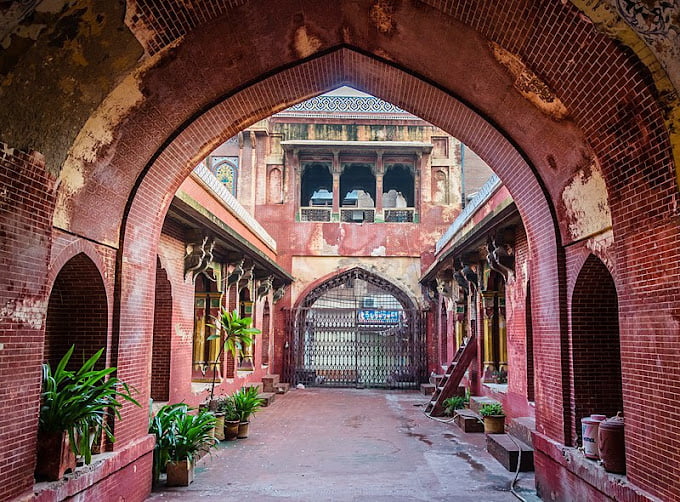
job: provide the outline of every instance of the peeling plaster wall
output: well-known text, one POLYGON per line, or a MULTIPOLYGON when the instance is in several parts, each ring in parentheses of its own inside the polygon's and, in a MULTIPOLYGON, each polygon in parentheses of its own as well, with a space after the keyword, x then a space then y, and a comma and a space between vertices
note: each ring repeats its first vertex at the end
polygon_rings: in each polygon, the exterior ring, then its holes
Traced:
POLYGON ((569 184, 564 189, 562 193, 562 202, 568 225, 569 234, 572 240, 576 241, 611 228, 612 224, 611 213, 608 203, 606 184, 597 161, 593 162, 587 169, 580 170, 569 184))
POLYGON ((120 1, 95 0, 50 1, 39 2, 34 10, 21 19, 0 43, 3 56, 0 60, 0 110, 11 111, 0 115, 0 139, 21 149, 41 151, 44 155, 47 168, 52 173, 58 172, 74 139, 92 112, 116 85, 119 78, 132 68, 142 55, 141 46, 123 23, 124 7, 120 1))
POLYGON ((293 305, 298 301, 300 294, 313 284, 317 282, 322 278, 326 279, 334 275, 334 271, 338 273, 353 267, 360 267, 389 281, 401 288, 407 295, 413 299, 416 305, 422 307, 424 302, 422 296, 421 289, 418 281, 420 277, 420 262, 419 258, 395 257, 360 257, 362 258, 293 256, 291 273, 296 279, 290 289, 291 301, 293 305))

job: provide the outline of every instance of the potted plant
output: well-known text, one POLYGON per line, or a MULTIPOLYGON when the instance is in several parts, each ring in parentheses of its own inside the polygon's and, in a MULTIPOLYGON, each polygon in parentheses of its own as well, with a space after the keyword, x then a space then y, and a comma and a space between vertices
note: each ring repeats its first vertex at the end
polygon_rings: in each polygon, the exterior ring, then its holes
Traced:
POLYGON ((234 406, 239 418, 238 437, 240 439, 247 438, 249 431, 249 422, 250 416, 256 413, 261 407, 263 400, 258 397, 258 391, 257 387, 250 386, 252 387, 243 387, 237 391, 232 396, 234 406))
POLYGON ((109 375, 116 371, 115 367, 98 370, 93 369, 103 353, 103 348, 90 357, 77 371, 66 370, 74 349, 72 345, 53 371, 48 363, 42 364, 42 388, 39 421, 39 434, 36 473, 38 477, 53 480, 60 479, 68 469, 75 469, 75 455, 81 456, 86 464, 91 463, 93 439, 104 433, 111 442, 116 441, 109 426, 109 420, 112 415, 120 419, 119 410, 125 400, 139 406, 138 402, 131 396, 129 387, 117 378, 109 375))
POLYGON ((167 461, 165 465, 167 474, 166 486, 188 486, 193 480, 195 462, 200 454, 208 452, 210 448, 215 446, 216 441, 211 432, 215 425, 215 418, 213 414, 207 411, 199 410, 194 414, 195 410, 183 404, 177 407, 177 412, 173 413, 169 446, 167 450, 167 461))
POLYGON ((169 459, 170 451, 176 440, 177 429, 176 425, 180 417, 186 413, 187 408, 184 403, 179 403, 162 406, 157 413, 150 418, 149 433, 154 435, 156 439, 153 455, 153 481, 156 485, 160 478, 161 472, 166 472, 166 465, 169 459))
POLYGON ((479 412, 483 418, 484 424, 484 430, 486 434, 500 434, 504 433, 504 429, 505 415, 501 403, 488 403, 481 406, 479 412))
POLYGON ((224 439, 229 441, 237 439, 240 420, 240 415, 235 406, 234 401, 232 396, 228 396, 219 401, 218 411, 223 414, 224 420, 224 439))
POLYGON ((455 411, 456 410, 461 409, 465 407, 465 398, 462 396, 453 396, 446 399, 442 402, 444 410, 444 414, 447 416, 453 416, 455 411))
POLYGON ((254 335, 261 333, 259 329, 250 327, 253 321, 251 317, 241 317, 237 308, 231 312, 223 306, 220 315, 214 318, 215 322, 211 327, 217 328, 217 332, 211 335, 207 339, 208 341, 216 339, 223 335, 223 343, 219 351, 213 364, 213 375, 210 396, 210 402, 214 401, 214 389, 216 378, 216 370, 223 352, 230 352, 236 361, 243 350, 252 343, 254 335))

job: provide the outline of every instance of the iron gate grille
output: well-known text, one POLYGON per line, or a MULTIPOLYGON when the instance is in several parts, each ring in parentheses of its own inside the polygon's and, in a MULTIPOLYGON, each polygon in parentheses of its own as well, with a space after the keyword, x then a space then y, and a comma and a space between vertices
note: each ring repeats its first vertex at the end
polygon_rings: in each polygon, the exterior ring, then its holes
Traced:
POLYGON ((405 388, 416 388, 424 379, 424 341, 421 334, 419 311, 413 308, 405 308, 392 292, 389 283, 368 277, 360 272, 347 274, 346 281, 335 281, 295 313, 292 344, 292 383, 302 383, 307 386, 405 388))

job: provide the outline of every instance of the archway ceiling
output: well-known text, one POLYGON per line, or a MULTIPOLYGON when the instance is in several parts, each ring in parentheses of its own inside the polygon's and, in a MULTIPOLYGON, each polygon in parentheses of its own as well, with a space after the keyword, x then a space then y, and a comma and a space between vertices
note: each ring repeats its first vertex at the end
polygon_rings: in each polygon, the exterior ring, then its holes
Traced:
MULTIPOLYGON (((133 47, 118 55, 116 68, 93 66, 98 78, 114 88, 84 124, 81 116, 64 114, 60 140, 49 144, 46 157, 57 162, 64 157, 73 131, 81 130, 62 169, 56 225, 116 246, 119 229, 100 223, 121 221, 110 215, 121 215, 142 167, 158 154, 177 130, 226 97, 233 98, 231 114, 212 117, 212 139, 204 135, 201 144, 187 139, 185 152, 177 141, 163 155, 184 156, 184 173, 218 141, 270 113, 347 82, 411 111, 466 140, 456 129, 465 129, 464 116, 441 112, 440 89, 468 104, 516 145, 538 172, 559 209, 562 189, 577 172, 591 170, 591 151, 578 127, 605 143, 601 132, 618 129, 619 107, 633 82, 644 82, 639 61, 601 33, 572 5, 555 2, 474 2, 470 5, 435 2, 352 1, 324 2, 308 1, 272 3, 264 0, 230 1, 219 7, 219 2, 129 2, 125 18, 150 55, 131 68, 128 58, 139 53, 133 47), (306 71, 292 65, 340 47, 356 48, 375 59, 357 63, 357 57, 318 57, 316 61, 326 61, 305 76, 313 81, 293 77, 306 71), (401 88, 411 76, 394 70, 405 69, 435 85, 424 89, 409 83, 410 88, 401 88), (94 213, 81 213, 83 207, 93 207, 94 213), (270 75, 269 84, 257 81, 270 75)), ((56 109, 88 90, 76 81, 61 101, 48 93, 56 109)), ((9 144, 21 146, 19 133, 28 126, 8 127, 9 144)), ((32 109, 36 118, 30 125, 43 132, 56 124, 41 124, 41 114, 32 109)), ((638 113, 653 111, 655 105, 635 97, 638 113)), ((485 158, 496 170, 504 155, 498 152, 485 158)), ((114 51, 106 26, 99 44, 114 51)), ((85 53, 69 58, 86 65, 91 63, 85 53)), ((80 33, 67 46, 76 54, 80 33)), ((39 100, 25 100, 24 107, 41 106, 39 100)), ((36 149, 48 144, 33 134, 36 149)), ((0 98, 12 98, 11 82, 0 98)), ((83 2, 85 6, 101 8, 100 1, 83 2)), ((95 96, 83 108, 97 104, 95 96)), ((91 22, 84 13, 80 23, 91 22)))

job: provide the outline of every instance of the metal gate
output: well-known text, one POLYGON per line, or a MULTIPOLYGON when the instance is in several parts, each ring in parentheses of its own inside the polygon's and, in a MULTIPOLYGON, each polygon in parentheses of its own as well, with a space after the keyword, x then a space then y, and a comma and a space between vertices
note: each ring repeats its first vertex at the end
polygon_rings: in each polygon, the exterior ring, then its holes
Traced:
POLYGON ((293 382, 310 386, 408 388, 416 388, 425 379, 424 345, 419 312, 403 292, 390 283, 361 269, 354 269, 337 277, 314 290, 295 313, 292 341, 293 382))

